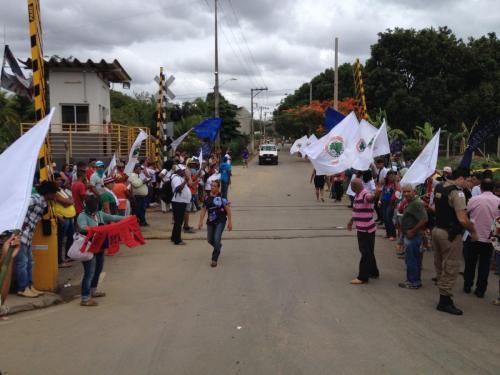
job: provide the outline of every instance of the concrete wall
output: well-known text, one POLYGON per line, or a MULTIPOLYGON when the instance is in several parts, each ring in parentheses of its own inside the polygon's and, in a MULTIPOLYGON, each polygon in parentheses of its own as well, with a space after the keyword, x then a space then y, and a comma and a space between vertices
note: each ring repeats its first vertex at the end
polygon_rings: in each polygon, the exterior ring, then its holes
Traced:
MULTIPOLYGON (((62 123, 61 112, 61 106, 69 104, 89 104, 89 123, 97 125, 90 128, 90 132, 101 132, 103 121, 110 122, 110 90, 108 84, 104 81, 95 72, 78 72, 56 71, 50 70, 50 77, 49 85, 50 97, 50 107, 56 107, 53 123, 58 124, 62 123)), ((52 130, 55 131, 61 130, 53 126, 52 130)))

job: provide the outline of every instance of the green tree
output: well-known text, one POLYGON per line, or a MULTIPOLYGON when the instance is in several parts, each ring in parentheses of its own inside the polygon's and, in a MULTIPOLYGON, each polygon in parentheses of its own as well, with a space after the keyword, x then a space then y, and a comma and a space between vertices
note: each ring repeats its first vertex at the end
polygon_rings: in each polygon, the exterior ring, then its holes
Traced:
POLYGON ((473 122, 476 118, 480 121, 489 121, 500 117, 500 42, 494 33, 476 40, 470 38, 467 43, 458 38, 446 26, 437 29, 429 28, 420 30, 396 28, 379 34, 379 39, 371 48, 371 57, 367 60, 364 73, 368 109, 373 113, 380 108, 384 108, 393 127, 401 129, 410 134, 415 127, 427 121, 439 127, 451 131, 456 131, 462 121, 473 122))
POLYGON ((416 126, 414 130, 414 134, 416 135, 419 140, 423 141, 423 143, 426 143, 431 140, 434 135, 434 128, 431 123, 427 122, 425 122, 423 126, 416 126))
POLYGON ((149 127, 154 132, 156 128, 156 101, 153 96, 147 93, 137 93, 132 97, 113 90, 110 91, 111 107, 111 118, 113 123, 125 125, 149 127))

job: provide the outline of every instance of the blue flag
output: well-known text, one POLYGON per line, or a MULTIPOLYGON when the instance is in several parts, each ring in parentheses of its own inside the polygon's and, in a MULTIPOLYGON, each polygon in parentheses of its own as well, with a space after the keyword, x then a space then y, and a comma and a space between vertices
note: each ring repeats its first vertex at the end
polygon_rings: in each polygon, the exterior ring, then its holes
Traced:
POLYGON ((220 118, 211 118, 203 121, 199 124, 194 127, 193 129, 197 136, 202 139, 207 139, 211 141, 215 141, 223 120, 220 118))
POLYGON ((324 120, 324 125, 328 132, 345 118, 343 114, 337 111, 330 107, 329 107, 325 110, 324 115, 325 119, 324 120))

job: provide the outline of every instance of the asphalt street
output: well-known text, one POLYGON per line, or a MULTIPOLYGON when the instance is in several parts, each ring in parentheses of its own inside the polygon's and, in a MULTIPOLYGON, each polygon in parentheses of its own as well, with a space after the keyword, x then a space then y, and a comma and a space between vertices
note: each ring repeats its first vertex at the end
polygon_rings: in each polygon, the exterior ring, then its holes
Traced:
POLYGON ((498 374, 500 370, 500 309, 489 304, 497 292, 498 276, 491 275, 490 286, 485 299, 461 293, 460 282, 456 286, 456 304, 465 311, 462 317, 453 316, 434 310, 439 293, 431 281, 433 276, 432 253, 425 253, 423 276, 424 286, 421 290, 402 290, 396 285, 405 278, 404 262, 395 256, 394 245, 383 238, 379 229, 376 241, 376 254, 381 274, 380 279, 361 286, 350 285, 349 281, 356 276, 359 254, 354 233, 344 230, 350 214, 347 204, 317 203, 309 180, 312 170, 308 162, 281 151, 279 166, 258 166, 254 161, 248 170, 236 166, 230 193, 234 215, 234 232, 225 233, 219 266, 213 270, 209 265, 211 250, 200 233, 184 237, 188 246, 174 246, 167 240, 151 240, 142 248, 124 249, 113 259, 107 259, 104 268, 106 275, 101 289, 108 294, 95 309, 80 307, 77 301, 42 310, 12 316, 9 321, 0 322, 0 371, 2 375, 37 374, 287 374, 498 374))

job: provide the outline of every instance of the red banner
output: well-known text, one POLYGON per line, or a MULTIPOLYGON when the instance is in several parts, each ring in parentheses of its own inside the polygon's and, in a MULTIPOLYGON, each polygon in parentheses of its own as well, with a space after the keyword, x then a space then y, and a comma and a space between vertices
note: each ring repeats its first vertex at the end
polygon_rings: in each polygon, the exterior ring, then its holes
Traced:
POLYGON ((100 253, 103 249, 103 245, 106 240, 108 241, 108 255, 115 255, 119 250, 120 243, 130 247, 135 247, 145 244, 144 238, 141 232, 139 224, 136 216, 130 216, 116 223, 89 228, 88 231, 83 248, 85 248, 90 241, 89 251, 93 253, 100 253))

